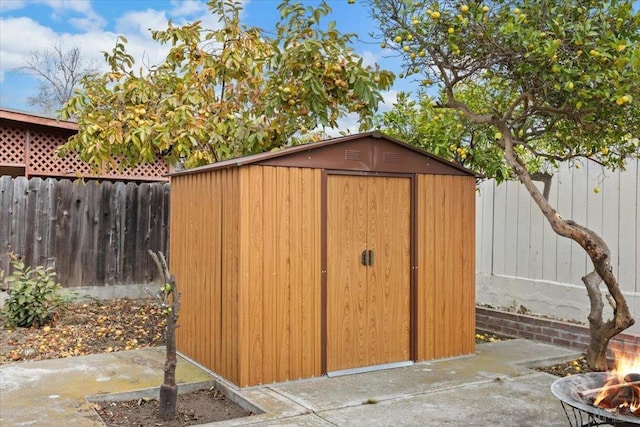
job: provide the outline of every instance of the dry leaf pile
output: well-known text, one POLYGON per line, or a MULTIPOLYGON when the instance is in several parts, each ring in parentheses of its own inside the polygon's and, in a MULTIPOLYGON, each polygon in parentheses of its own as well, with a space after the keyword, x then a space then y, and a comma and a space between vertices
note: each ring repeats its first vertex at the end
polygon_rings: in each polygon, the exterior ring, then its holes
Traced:
POLYGON ((0 364, 29 360, 40 360, 159 346, 164 344, 164 319, 161 309, 155 305, 154 301, 146 299, 117 299, 105 301, 92 301, 73 304, 51 325, 40 328, 26 328, 6 329, 0 319, 0 364))

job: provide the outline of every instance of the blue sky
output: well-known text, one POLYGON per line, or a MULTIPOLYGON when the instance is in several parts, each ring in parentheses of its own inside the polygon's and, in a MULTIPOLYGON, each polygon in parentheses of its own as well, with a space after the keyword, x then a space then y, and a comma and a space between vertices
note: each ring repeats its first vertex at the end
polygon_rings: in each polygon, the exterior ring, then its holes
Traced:
MULTIPOLYGON (((22 75, 12 70, 22 65, 32 51, 49 50, 53 42, 60 42, 66 47, 79 46, 83 56, 93 61, 98 66, 104 66, 101 51, 112 50, 118 33, 124 35, 129 39, 129 50, 138 59, 145 57, 152 63, 156 63, 162 58, 163 48, 151 40, 148 28, 164 29, 169 19, 178 24, 199 19, 210 27, 217 25, 217 21, 208 11, 205 1, 192 0, 0 0, 0 106, 13 109, 30 111, 26 98, 37 93, 37 81, 32 77, 22 75)), ((399 62, 395 58, 387 57, 377 42, 368 35, 376 30, 367 10, 359 1, 352 5, 345 0, 328 0, 333 12, 330 19, 335 20, 340 31, 357 33, 362 40, 353 46, 367 63, 378 63, 384 68, 399 72, 399 62)), ((280 0, 244 0, 243 23, 271 30, 279 15, 277 8, 280 0)), ((392 91, 384 95, 388 105, 395 100, 396 86, 392 91)), ((319 4, 318 0, 304 0, 306 4, 319 4)), ((408 82, 399 82, 397 86, 411 84, 408 82)))

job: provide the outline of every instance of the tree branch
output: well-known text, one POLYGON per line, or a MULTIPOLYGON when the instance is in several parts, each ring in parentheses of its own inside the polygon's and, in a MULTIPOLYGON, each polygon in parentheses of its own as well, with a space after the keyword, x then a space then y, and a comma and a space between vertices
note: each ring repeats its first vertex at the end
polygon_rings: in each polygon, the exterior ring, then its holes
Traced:
POLYGON ((543 182, 544 185, 543 190, 543 195, 544 199, 548 201, 549 197, 550 189, 552 181, 552 175, 548 173, 544 172, 540 172, 531 174, 531 179, 538 181, 543 182))

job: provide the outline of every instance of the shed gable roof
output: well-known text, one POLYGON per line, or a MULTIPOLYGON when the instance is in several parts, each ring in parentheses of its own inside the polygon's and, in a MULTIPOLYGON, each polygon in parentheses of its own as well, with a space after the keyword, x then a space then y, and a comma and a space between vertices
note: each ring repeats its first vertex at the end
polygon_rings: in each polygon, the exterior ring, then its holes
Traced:
POLYGON ((220 169, 231 168, 249 165, 263 165, 289 167, 318 168, 332 170, 346 170, 368 172, 401 173, 420 173, 444 175, 458 175, 475 176, 473 172, 447 160, 405 143, 379 132, 374 131, 329 139, 313 143, 228 160, 208 165, 173 173, 172 176, 191 174, 220 169))

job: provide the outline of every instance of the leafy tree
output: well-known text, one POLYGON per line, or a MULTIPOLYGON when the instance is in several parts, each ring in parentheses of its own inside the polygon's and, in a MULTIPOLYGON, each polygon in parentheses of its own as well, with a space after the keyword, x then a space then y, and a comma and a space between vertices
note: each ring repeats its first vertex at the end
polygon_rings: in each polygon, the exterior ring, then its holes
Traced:
POLYGON ((619 0, 570 2, 555 0, 502 0, 466 3, 452 0, 409 1, 401 0, 368 0, 374 18, 379 24, 383 43, 403 57, 404 75, 419 77, 421 88, 416 102, 404 96, 394 110, 381 118, 381 125, 402 138, 420 144, 456 160, 498 181, 515 178, 521 181, 556 233, 578 242, 592 260, 594 271, 582 277, 592 306, 588 317, 591 334, 587 357, 590 368, 606 370, 606 351, 609 339, 635 323, 610 264, 610 253, 606 244, 595 232, 560 215, 533 182, 536 174, 550 171, 561 162, 575 163, 586 158, 610 169, 623 168, 627 158, 639 156, 640 112, 640 15, 633 11, 632 2, 619 0), (613 309, 613 319, 603 320, 602 280, 606 286, 613 309))
MULTIPOLYGON (((350 113, 358 113, 362 127, 370 128, 377 105, 382 98, 379 91, 389 88, 394 78, 392 73, 363 65, 363 60, 348 47, 354 35, 339 33, 332 22, 323 27, 319 21, 331 12, 325 1, 315 8, 284 0, 279 6, 281 16, 273 35, 258 28, 249 28, 240 24, 240 6, 238 2, 217 0, 209 2, 211 12, 219 17, 222 25, 218 30, 203 29, 199 21, 175 28, 170 21, 167 30, 152 32, 152 39, 169 46, 167 57, 160 63, 145 69, 134 69, 134 59, 126 50, 126 39, 120 36, 113 51, 104 55, 110 70, 105 74, 85 76, 79 91, 62 107, 62 117, 77 117, 79 131, 60 150, 62 154, 75 151, 95 168, 134 166, 142 162, 152 162, 160 154, 173 163, 181 162, 185 167, 203 165, 232 157, 274 149, 287 144, 301 143, 313 138, 315 128, 336 127, 338 119, 350 113)), ((160 390, 160 412, 163 419, 172 419, 175 413, 177 390, 175 379, 176 358, 175 331, 180 302, 176 281, 170 274, 163 256, 150 253, 164 282, 158 294, 167 318, 167 349, 164 380, 160 390)))
POLYGON ((170 47, 165 60, 145 70, 134 68, 134 59, 126 50, 126 39, 120 37, 113 51, 104 55, 111 69, 101 76, 89 76, 82 81, 82 90, 65 105, 62 111, 63 117, 76 116, 80 131, 62 148, 61 152, 77 151, 82 159, 100 169, 106 161, 125 166, 152 161, 159 153, 172 163, 182 162, 187 168, 242 155, 266 151, 288 144, 295 144, 308 132, 319 127, 336 127, 338 119, 350 113, 358 113, 363 128, 368 128, 381 97, 379 90, 389 89, 394 77, 392 73, 363 65, 363 60, 348 47, 355 36, 338 32, 333 22, 321 26, 321 19, 330 13, 329 5, 323 1, 316 9, 285 0, 278 7, 282 16, 272 33, 240 24, 240 6, 237 1, 209 1, 210 11, 221 19, 222 27, 216 30, 204 29, 199 21, 178 27, 170 23, 166 30, 152 32, 153 39, 170 47))
POLYGON ((28 105, 35 107, 42 112, 52 114, 63 106, 63 104, 71 98, 83 77, 96 72, 91 63, 83 58, 79 46, 66 50, 61 42, 54 42, 49 50, 37 51, 32 51, 28 58, 24 60, 24 65, 16 69, 18 72, 36 77, 39 82, 37 95, 28 97, 27 101, 28 105))
MULTIPOLYGON (((491 126, 476 126, 457 110, 444 108, 436 104, 434 98, 422 90, 414 100, 409 93, 403 92, 399 93, 396 102, 391 110, 379 115, 375 119, 376 126, 393 136, 462 165, 480 172, 501 182, 512 177, 509 168, 502 160, 502 151, 495 143, 491 126)), ((463 97, 472 106, 483 89, 476 84, 457 94, 459 98, 463 97)), ((528 166, 537 171, 538 164, 532 164, 528 166)))

